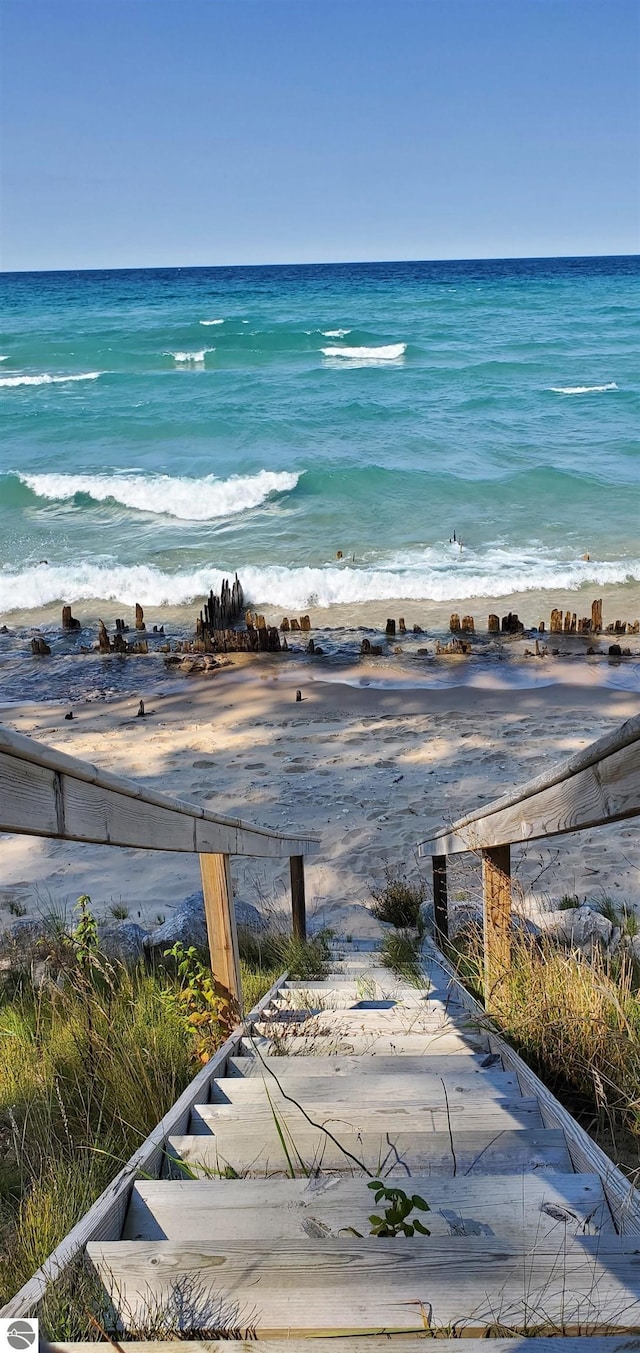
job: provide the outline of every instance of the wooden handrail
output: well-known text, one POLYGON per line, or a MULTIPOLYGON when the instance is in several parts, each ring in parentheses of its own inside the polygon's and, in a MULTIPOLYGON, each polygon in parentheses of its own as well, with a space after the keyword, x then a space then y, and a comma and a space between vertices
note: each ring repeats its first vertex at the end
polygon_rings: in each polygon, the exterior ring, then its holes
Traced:
POLYGON ((419 844, 418 851, 421 858, 448 855, 512 844, 575 831, 631 817, 640 813, 640 715, 623 723, 615 732, 593 743, 572 758, 516 790, 457 821, 446 831, 419 844))
POLYGON ((418 844, 419 858, 432 858, 434 903, 434 927, 437 939, 447 940, 448 928, 446 862, 449 855, 478 851, 482 861, 484 936, 485 1000, 488 1007, 494 990, 510 961, 511 929, 511 845, 592 828, 640 815, 640 716, 636 716, 557 767, 495 801, 456 821, 449 829, 418 844))
POLYGON ((315 853, 320 843, 317 836, 295 837, 207 811, 200 806, 153 791, 138 783, 103 770, 0 726, 0 832, 11 832, 124 847, 193 853, 214 853, 283 859, 315 853))
POLYGON ((195 854, 199 855, 212 971, 221 988, 228 994, 233 1009, 242 1012, 242 993, 229 861, 232 855, 292 860, 294 932, 304 936, 304 857, 319 850, 318 836, 291 836, 207 811, 199 806, 155 792, 134 781, 110 773, 0 726, 0 831, 102 845, 195 854))

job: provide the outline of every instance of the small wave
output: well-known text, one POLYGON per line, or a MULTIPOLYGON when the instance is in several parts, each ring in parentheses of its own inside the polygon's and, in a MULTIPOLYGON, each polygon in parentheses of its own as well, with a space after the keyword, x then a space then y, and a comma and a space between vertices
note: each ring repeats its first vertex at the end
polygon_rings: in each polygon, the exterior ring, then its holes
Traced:
POLYGON ((327 358, 345 360, 349 362, 361 362, 374 363, 396 361, 404 357, 407 346, 406 342, 388 345, 351 347, 347 346, 333 346, 321 349, 323 356, 327 358))
POLYGON ((551 392, 567 395, 571 395, 606 392, 618 390, 618 386, 616 382, 610 382, 606 384, 591 386, 555 387, 550 388, 551 392))
POLYGON ((352 332, 351 329, 343 328, 333 329, 335 330, 322 331, 322 336, 329 338, 343 338, 352 332))
POLYGON ((183 364, 200 365, 204 364, 207 353, 215 351, 215 348, 208 347, 204 349, 191 352, 187 351, 167 352, 165 355, 173 357, 176 363, 183 364))
POLYGON ((90 380, 95 380, 105 373, 101 372, 86 373, 70 375, 51 375, 47 373, 36 375, 23 375, 0 378, 0 387, 35 386, 90 380))
POLYGON ((8 355, 0 355, 0 361, 4 361, 9 360, 8 355))
POLYGON ((226 321, 222 318, 218 319, 203 319, 198 322, 203 326, 209 327, 222 325, 226 321))
POLYGON ((147 476, 135 473, 95 475, 46 473, 38 474, 18 473, 18 477, 37 497, 57 501, 66 501, 81 493, 98 502, 113 501, 135 510, 191 521, 204 521, 236 514, 260 506, 271 494, 288 492, 296 487, 300 474, 262 470, 254 475, 235 476, 223 481, 210 475, 202 479, 176 478, 164 475, 147 476))
MULTIPOLYGON (((446 548, 426 550, 392 558, 370 567, 325 567, 243 566, 240 571, 246 596, 256 605, 272 606, 281 612, 336 605, 397 600, 447 602, 496 598, 529 591, 573 591, 586 584, 605 585, 640 580, 640 560, 588 561, 564 560, 549 554, 490 548, 482 555, 454 556, 446 548)), ((101 599, 153 607, 189 604, 220 585, 233 569, 213 565, 172 573, 147 565, 123 566, 114 561, 93 559, 61 565, 30 566, 18 571, 0 570, 0 612, 41 607, 63 600, 67 602, 101 599)))

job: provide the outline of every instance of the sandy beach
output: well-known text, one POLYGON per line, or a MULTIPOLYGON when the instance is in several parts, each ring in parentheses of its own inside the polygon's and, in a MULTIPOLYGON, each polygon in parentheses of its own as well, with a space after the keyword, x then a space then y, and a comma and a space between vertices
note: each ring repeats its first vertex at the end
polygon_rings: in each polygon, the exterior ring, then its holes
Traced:
MULTIPOLYGON (((16 704, 0 707, 0 720, 11 728, 149 786, 256 824, 321 834, 322 850, 307 865, 307 902, 311 927, 329 925, 343 936, 376 935, 380 929, 367 910, 371 884, 382 880, 386 866, 429 878, 428 864, 417 865, 414 847, 434 829, 475 808, 569 756, 640 710, 637 693, 603 687, 598 671, 581 662, 579 683, 574 664, 556 669, 556 683, 519 687, 487 672, 470 685, 413 686, 385 663, 384 681, 371 663, 338 673, 289 661, 238 658, 208 678, 182 678, 146 699, 148 717, 136 718, 137 698, 75 704, 73 720, 65 721, 68 704, 16 704)), ((3 873, 0 888, 0 925, 9 925, 17 913, 31 916, 70 908, 80 893, 89 892, 97 914, 109 918, 111 908, 127 908, 130 918, 150 927, 168 918, 173 907, 200 884, 197 858, 81 845, 17 836, 3 838, 3 873)), ((624 823, 514 850, 514 868, 529 904, 551 905, 566 893, 591 901, 606 895, 640 909, 640 831, 636 822, 624 823)), ((266 911, 289 908, 287 871, 268 862, 234 860, 235 896, 266 911)), ((451 868, 452 901, 474 899, 479 884, 473 863, 451 868)), ((145 697, 144 668, 136 667, 140 695, 145 697)))

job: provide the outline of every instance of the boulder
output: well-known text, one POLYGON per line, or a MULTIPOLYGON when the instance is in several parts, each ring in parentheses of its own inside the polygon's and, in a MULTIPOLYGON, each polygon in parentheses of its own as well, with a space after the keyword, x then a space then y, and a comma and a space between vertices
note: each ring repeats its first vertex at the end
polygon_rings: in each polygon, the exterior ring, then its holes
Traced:
MULTIPOLYGON (((147 949, 170 948, 178 941, 187 947, 193 945, 198 948, 207 948, 208 938, 204 908, 203 891, 199 890, 183 900, 174 910, 169 918, 159 927, 145 936, 144 945, 147 949)), ((255 930, 264 930, 265 924, 258 910, 251 904, 235 901, 236 924, 255 930)))
POLYGON ((543 917, 545 930, 551 933, 557 938, 588 955, 592 953, 596 947, 607 948, 611 945, 614 934, 614 927, 611 921, 587 905, 576 908, 571 908, 548 913, 543 917))
POLYGON ((136 923, 125 920, 115 924, 106 923, 98 926, 98 937, 100 950, 109 960, 126 964, 134 964, 143 956, 148 932, 136 923))

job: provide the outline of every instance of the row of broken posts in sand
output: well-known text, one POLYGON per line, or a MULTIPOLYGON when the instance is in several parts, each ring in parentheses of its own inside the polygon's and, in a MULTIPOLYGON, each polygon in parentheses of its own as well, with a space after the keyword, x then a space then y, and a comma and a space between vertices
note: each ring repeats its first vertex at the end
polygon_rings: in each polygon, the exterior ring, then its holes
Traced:
MULTIPOLYGON (((264 615, 245 609, 244 591, 236 573, 233 584, 224 579, 219 596, 211 591, 197 619, 195 638, 154 644, 154 651, 165 654, 172 664, 184 656, 210 656, 232 653, 288 652, 287 634, 308 633, 314 628, 309 615, 282 618, 279 625, 268 622, 264 615)), ((640 621, 615 621, 603 626, 602 599, 593 600, 590 616, 578 618, 575 612, 553 608, 548 629, 543 621, 529 630, 514 611, 505 615, 489 614, 486 633, 491 637, 536 637, 536 654, 547 653, 539 648, 539 639, 548 636, 640 635, 640 621)), ((129 627, 123 619, 115 619, 115 632, 112 636, 101 619, 98 623, 97 644, 81 651, 126 654, 148 654, 149 647, 142 605, 135 604, 135 639, 128 640, 129 627)), ((464 654, 471 652, 473 639, 478 633, 473 615, 450 615, 449 629, 452 637, 446 642, 436 641, 435 655, 464 654)), ((380 656, 389 652, 389 643, 410 633, 418 637, 426 632, 418 623, 409 628, 402 616, 398 622, 388 617, 385 629, 386 646, 362 639, 360 652, 363 657, 380 656)), ((79 631, 82 623, 73 617, 70 605, 62 608, 62 630, 79 631)), ((32 652, 39 657, 51 652, 49 644, 40 636, 32 639, 32 652)), ((305 649, 310 655, 323 656, 323 650, 311 636, 305 649)), ((631 652, 614 643, 609 650, 611 656, 625 656, 631 652)), ((152 634, 164 639, 164 625, 153 625, 152 634)), ((417 648, 417 655, 426 654, 431 650, 417 648)), ((597 651, 588 647, 587 653, 597 651)))

